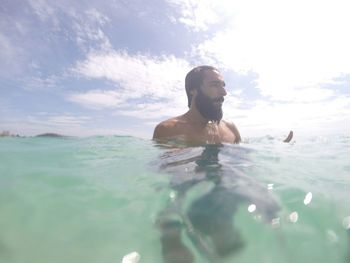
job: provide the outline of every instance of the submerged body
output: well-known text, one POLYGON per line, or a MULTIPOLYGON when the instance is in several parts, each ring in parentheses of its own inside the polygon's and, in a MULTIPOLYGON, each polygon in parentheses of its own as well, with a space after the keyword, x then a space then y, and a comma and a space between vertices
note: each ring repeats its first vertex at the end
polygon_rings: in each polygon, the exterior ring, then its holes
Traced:
POLYGON ((239 147, 233 149, 236 155, 229 169, 221 162, 223 145, 206 145, 202 147, 186 148, 167 153, 164 158, 161 169, 171 174, 170 186, 176 194, 176 199, 160 213, 157 224, 161 230, 162 235, 161 239, 163 254, 165 262, 177 263, 186 263, 193 262, 193 257, 191 252, 182 242, 184 230, 193 243, 209 262, 217 262, 221 258, 229 256, 243 249, 245 245, 239 230, 234 226, 236 210, 243 204, 254 204, 257 212, 265 222, 269 223, 276 217, 280 208, 274 197, 269 193, 264 185, 245 174, 243 168, 239 167, 240 163, 249 161, 249 151, 239 147), (183 201, 191 190, 201 184, 211 184, 210 190, 195 199, 186 211, 183 210, 183 201))

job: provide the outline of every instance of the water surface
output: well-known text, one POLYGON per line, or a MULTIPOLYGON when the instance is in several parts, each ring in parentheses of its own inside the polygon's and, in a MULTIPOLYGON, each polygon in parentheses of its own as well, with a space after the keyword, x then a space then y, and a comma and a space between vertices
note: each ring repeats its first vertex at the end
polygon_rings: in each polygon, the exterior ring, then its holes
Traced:
POLYGON ((240 145, 191 147, 179 149, 161 147, 150 141, 129 137, 106 137, 73 138, 0 138, 0 262, 12 263, 27 262, 97 262, 101 263, 120 262, 125 255, 136 250, 141 256, 141 262, 162 262, 162 250, 160 222, 168 220, 181 232, 181 241, 197 262, 285 262, 350 262, 350 208, 349 204, 350 194, 350 136, 304 138, 288 144, 269 137, 250 139, 240 145))

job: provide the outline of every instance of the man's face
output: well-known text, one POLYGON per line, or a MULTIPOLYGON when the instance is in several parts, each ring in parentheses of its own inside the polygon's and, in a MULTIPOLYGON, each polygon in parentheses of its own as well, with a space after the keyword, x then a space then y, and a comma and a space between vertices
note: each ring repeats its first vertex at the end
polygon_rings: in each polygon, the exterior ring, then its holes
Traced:
POLYGON ((226 96, 225 83, 222 77, 218 71, 214 70, 206 70, 204 74, 203 83, 199 90, 197 92, 195 99, 195 103, 198 110, 202 116, 206 119, 213 121, 221 121, 223 114, 222 108, 222 104, 224 100, 224 96, 226 96))

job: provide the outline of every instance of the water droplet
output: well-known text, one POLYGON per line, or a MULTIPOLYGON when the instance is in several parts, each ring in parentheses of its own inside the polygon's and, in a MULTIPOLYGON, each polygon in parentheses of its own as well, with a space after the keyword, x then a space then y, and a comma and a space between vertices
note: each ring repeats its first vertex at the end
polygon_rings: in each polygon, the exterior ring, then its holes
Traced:
POLYGON ((298 221, 298 213, 295 211, 293 212, 289 215, 289 218, 290 222, 295 223, 298 221))
POLYGON ((346 229, 350 229, 350 216, 344 218, 342 224, 343 222, 343 227, 346 229))
POLYGON ((254 204, 252 204, 248 206, 248 212, 252 213, 253 212, 256 210, 256 205, 254 204))
POLYGON ((169 195, 169 196, 171 200, 171 201, 175 201, 177 195, 176 191, 171 191, 169 195))
POLYGON ((138 263, 141 257, 139 253, 135 251, 135 252, 130 253, 124 256, 122 260, 122 263, 138 263))
POLYGON ((306 205, 310 204, 310 203, 312 199, 312 197, 313 197, 311 192, 308 192, 305 197, 304 200, 304 204, 306 205))
POLYGON ((276 228, 280 227, 280 218, 275 218, 273 219, 272 219, 271 223, 272 227, 276 228))
POLYGON ((258 215, 254 216, 254 218, 256 221, 261 222, 262 221, 262 217, 259 213, 258 215))
POLYGON ((336 233, 332 230, 327 230, 327 236, 330 242, 334 243, 338 241, 339 239, 336 233))

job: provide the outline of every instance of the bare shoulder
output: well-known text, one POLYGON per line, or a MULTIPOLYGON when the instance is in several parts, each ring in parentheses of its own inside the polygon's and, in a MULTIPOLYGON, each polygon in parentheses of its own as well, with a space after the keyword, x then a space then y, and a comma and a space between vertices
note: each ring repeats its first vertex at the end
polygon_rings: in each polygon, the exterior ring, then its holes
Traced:
POLYGON ((236 140, 235 138, 235 143, 240 143, 241 141, 241 136, 239 132, 237 127, 236 126, 233 122, 230 122, 224 121, 225 125, 234 133, 236 140))
POLYGON ((179 131, 179 126, 182 122, 182 116, 178 116, 164 121, 160 123, 155 127, 153 135, 153 139, 157 139, 166 138, 172 137, 177 135, 179 131))

